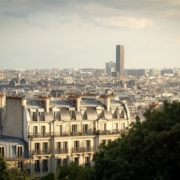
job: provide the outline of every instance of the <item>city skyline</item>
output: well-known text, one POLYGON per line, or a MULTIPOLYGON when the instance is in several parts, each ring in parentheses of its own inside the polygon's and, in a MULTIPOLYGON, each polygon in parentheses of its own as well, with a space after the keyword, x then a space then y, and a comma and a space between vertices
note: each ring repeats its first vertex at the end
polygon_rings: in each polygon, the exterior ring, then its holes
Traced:
POLYGON ((180 54, 179 49, 180 41, 179 37, 180 25, 180 3, 176 0, 154 0, 153 2, 137 0, 136 1, 130 0, 125 2, 112 0, 113 1, 96 1, 92 0, 83 2, 79 0, 74 1, 70 0, 66 1, 52 1, 48 0, 44 1, 16 0, 11 0, 7 1, 3 0, 0 3, 0 20, 1 24, 0 31, 0 38, 1 42, 0 47, 1 51, 0 55, 1 69, 15 69, 20 67, 26 69, 34 69, 41 68, 45 69, 52 68, 104 68, 104 62, 115 61, 115 51, 114 46, 120 43, 126 47, 126 58, 124 66, 125 69, 137 68, 154 68, 152 67, 162 68, 179 67, 180 54))

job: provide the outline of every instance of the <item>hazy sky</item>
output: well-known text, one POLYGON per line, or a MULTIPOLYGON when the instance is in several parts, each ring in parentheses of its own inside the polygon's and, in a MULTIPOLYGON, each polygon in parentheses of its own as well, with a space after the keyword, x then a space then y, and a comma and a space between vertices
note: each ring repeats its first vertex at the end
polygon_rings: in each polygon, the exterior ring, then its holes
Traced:
POLYGON ((125 49, 125 68, 151 68, 155 67, 159 68, 180 67, 180 0, 0 0, 0 69, 25 68, 105 68, 105 62, 111 61, 115 61, 115 49, 117 44, 124 45, 125 49))

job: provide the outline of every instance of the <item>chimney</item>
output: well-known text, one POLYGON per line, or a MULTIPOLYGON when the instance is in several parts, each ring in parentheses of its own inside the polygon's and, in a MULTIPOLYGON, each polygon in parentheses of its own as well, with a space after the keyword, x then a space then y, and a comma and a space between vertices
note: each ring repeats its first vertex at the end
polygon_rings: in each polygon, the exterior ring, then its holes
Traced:
POLYGON ((27 99, 26 101, 25 97, 23 100, 22 98, 22 106, 26 106, 27 99))
POLYGON ((80 105, 81 97, 77 97, 76 102, 76 106, 78 113, 80 110, 80 105))
POLYGON ((46 112, 49 113, 49 99, 47 99, 49 98, 45 99, 45 104, 46 112))
POLYGON ((107 96, 105 98, 105 104, 108 112, 109 110, 110 112, 110 98, 111 97, 107 96))

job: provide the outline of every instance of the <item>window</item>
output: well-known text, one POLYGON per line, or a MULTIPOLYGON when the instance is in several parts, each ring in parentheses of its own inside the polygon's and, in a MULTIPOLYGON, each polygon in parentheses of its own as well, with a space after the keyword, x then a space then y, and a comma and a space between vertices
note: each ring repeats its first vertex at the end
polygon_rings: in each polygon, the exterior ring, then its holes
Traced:
POLYGON ((124 118, 124 114, 123 109, 120 115, 120 118, 124 118))
POLYGON ((57 149, 61 149, 61 142, 57 142, 57 149))
POLYGON ((87 133, 88 129, 88 124, 83 124, 83 133, 87 133))
POLYGON ((45 119, 44 112, 39 112, 39 120, 41 121, 45 121, 45 119))
POLYGON ((67 142, 63 142, 63 148, 68 148, 67 145, 68 143, 67 142))
POLYGON ((78 148, 79 146, 79 141, 74 141, 74 148, 78 148))
POLYGON ((35 149, 34 154, 39 154, 40 152, 40 143, 35 143, 35 149))
POLYGON ((33 126, 33 134, 34 136, 38 136, 38 126, 33 126))
POLYGON ((35 121, 37 121, 37 112, 33 112, 32 115, 32 119, 35 121))
POLYGON ((68 153, 68 142, 63 142, 63 147, 62 152, 64 153, 68 153))
POLYGON ((18 162, 18 168, 22 170, 23 164, 23 162, 18 162))
POLYGON ((85 150, 84 148, 85 152, 91 151, 91 141, 90 140, 86 140, 85 143, 85 150))
POLYGON ((44 154, 48 154, 49 153, 48 146, 48 142, 43 142, 43 152, 44 154))
POLYGON ((121 123, 121 130, 124 131, 125 131, 125 123, 121 123))
POLYGON ((41 135, 44 136, 45 136, 46 128, 46 126, 41 126, 41 135))
POLYGON ((117 130, 118 130, 118 123, 114 123, 114 129, 117 130))
POLYGON ((59 130, 60 136, 62 136, 62 126, 61 124, 58 128, 59 130))
POLYGON ((85 157, 85 162, 86 164, 90 164, 90 157, 85 157))
POLYGON ((102 125, 102 130, 104 130, 105 132, 106 128, 106 123, 105 123, 103 124, 102 125))
POLYGON ((72 131, 73 135, 75 133, 77 133, 77 125, 72 125, 72 131))
POLYGON ((60 120, 60 111, 55 111, 54 114, 54 119, 56 119, 60 120))
POLYGON ((87 140, 86 143, 86 147, 90 148, 88 147, 90 147, 90 142, 91 144, 90 140, 87 140))
POLYGON ((74 162, 76 162, 79 166, 79 158, 77 156, 75 159, 74 157, 74 162))
POLYGON ((0 152, 3 157, 4 157, 4 147, 0 147, 0 152))
POLYGON ((79 141, 74 141, 74 147, 73 152, 79 152, 80 148, 79 147, 79 141))
POLYGON ((40 161, 39 160, 35 160, 34 167, 35 172, 40 172, 40 161))
POLYGON ((70 110, 71 119, 74 120, 76 119, 75 115, 75 111, 74 110, 70 110))
POLYGON ((114 119, 117 119, 117 111, 115 110, 112 115, 113 120, 114 119))
POLYGON ((17 149, 17 157, 22 157, 23 156, 23 152, 22 151, 23 147, 22 146, 18 146, 17 149))
POLYGON ((43 159, 42 164, 42 171, 44 172, 48 172, 48 160, 47 159, 43 159))
POLYGON ((61 159, 57 159, 57 170, 61 164, 61 159))

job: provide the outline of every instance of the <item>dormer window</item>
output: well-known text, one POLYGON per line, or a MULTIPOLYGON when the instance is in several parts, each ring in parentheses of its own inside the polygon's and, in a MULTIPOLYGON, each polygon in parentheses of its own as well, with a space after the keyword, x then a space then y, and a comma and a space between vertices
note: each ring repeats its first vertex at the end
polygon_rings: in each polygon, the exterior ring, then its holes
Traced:
POLYGON ((54 111, 54 119, 56 119, 60 120, 60 111, 54 111))
POLYGON ((122 109, 120 116, 120 118, 124 118, 124 111, 122 109))
POLYGON ((112 118, 115 119, 117 119, 117 111, 115 110, 112 114, 112 118))
POLYGON ((75 111, 74 110, 70 110, 71 119, 74 120, 76 119, 75 115, 75 111))
POLYGON ((37 112, 32 112, 32 119, 35 121, 37 121, 37 112))
POLYGON ((45 119, 44 112, 39 112, 39 120, 41 121, 45 121, 45 119))
POLYGON ((0 153, 4 158, 4 151, 5 153, 4 149, 6 149, 4 147, 0 147, 0 153))
POLYGON ((22 157, 23 155, 23 146, 18 146, 17 149, 17 157, 22 157))

